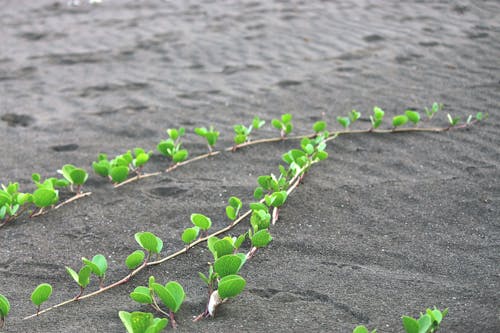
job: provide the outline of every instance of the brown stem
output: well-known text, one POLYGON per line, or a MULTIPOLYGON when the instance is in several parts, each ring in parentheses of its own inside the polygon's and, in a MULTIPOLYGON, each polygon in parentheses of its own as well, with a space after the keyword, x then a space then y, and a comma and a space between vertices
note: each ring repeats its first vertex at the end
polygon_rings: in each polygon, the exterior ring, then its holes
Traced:
POLYGON ((177 324, 175 320, 174 314, 170 309, 169 312, 170 322, 173 329, 177 329, 177 324))
POLYGON ((136 181, 140 179, 146 178, 158 175, 162 173, 163 172, 154 172, 156 173, 139 174, 124 181, 120 183, 115 184, 113 188, 117 188, 130 183, 136 181))
POLYGON ((84 197, 88 196, 92 194, 92 192, 86 192, 84 193, 79 193, 61 203, 57 205, 53 208, 54 210, 59 208, 67 204, 77 200, 84 197))

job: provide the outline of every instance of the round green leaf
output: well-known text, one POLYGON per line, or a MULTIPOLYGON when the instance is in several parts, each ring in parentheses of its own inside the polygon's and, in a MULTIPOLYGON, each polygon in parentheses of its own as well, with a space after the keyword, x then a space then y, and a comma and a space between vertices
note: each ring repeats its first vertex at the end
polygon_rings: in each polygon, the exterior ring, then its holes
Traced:
POLYGON ((177 151, 173 156, 172 158, 175 163, 179 163, 187 159, 188 155, 188 151, 184 149, 177 151))
POLYGON ((34 305, 39 306, 43 303, 48 300, 52 293, 52 287, 51 285, 46 283, 42 283, 36 287, 31 296, 31 299, 34 305))
POLYGON ((292 115, 288 113, 287 114, 283 114, 281 117, 282 122, 286 124, 287 123, 289 123, 292 119, 292 115))
POLYGON ((393 117, 392 123, 394 127, 398 127, 403 125, 407 123, 408 121, 408 117, 405 115, 400 115, 393 117))
POLYGON ((127 267, 132 270, 133 269, 137 268, 143 262, 145 257, 145 253, 144 252, 140 250, 137 250, 135 251, 127 257, 125 262, 127 267))
POLYGON ((420 120, 420 114, 418 112, 410 110, 406 110, 405 113, 405 114, 412 123, 417 124, 420 120))
POLYGON ((218 258, 215 262, 213 267, 215 272, 219 274, 220 277, 237 274, 241 266, 241 259, 237 255, 229 254, 230 255, 225 255, 218 258))
POLYGON ((185 298, 185 293, 183 288, 178 282, 174 281, 170 281, 165 285, 165 289, 171 294, 175 301, 176 307, 173 309, 171 309, 174 313, 178 311, 183 302, 185 298))
POLYGON ((153 233, 149 232, 140 232, 135 234, 135 238, 138 244, 146 250, 152 253, 159 253, 158 249, 159 247, 159 238, 154 235, 153 233))
POLYGON ((88 178, 88 174, 84 169, 78 168, 74 168, 70 173, 70 178, 72 183, 76 185, 83 185, 86 181, 88 178))
POLYGON ((109 175, 109 171, 110 167, 109 161, 105 160, 101 160, 101 161, 92 163, 92 167, 95 173, 103 177, 107 177, 109 175))
POLYGON ((235 144, 241 144, 247 141, 247 136, 244 134, 239 134, 235 136, 234 139, 235 144))
POLYGON ((353 331, 353 333, 369 333, 368 329, 365 326, 361 325, 362 326, 357 326, 353 331))
POLYGON ((0 317, 4 318, 5 316, 6 318, 10 311, 10 304, 8 300, 4 295, 0 294, 0 317))
POLYGON ((182 234, 181 238, 184 243, 189 244, 193 242, 198 237, 199 231, 200 229, 197 227, 194 227, 185 229, 182 234))
POLYGON ((83 263, 91 268, 93 273, 97 276, 103 278, 107 270, 108 266, 106 258, 101 254, 97 254, 99 255, 94 256, 91 261, 85 258, 82 258, 83 263))
POLYGON ((116 183, 120 183, 126 180, 128 176, 129 170, 130 169, 126 166, 115 166, 117 167, 112 167, 110 171, 110 175, 112 179, 112 181, 116 183))
POLYGON ((200 214, 196 213, 191 215, 191 220, 194 225, 198 227, 202 230, 208 230, 211 226, 211 219, 202 214, 200 214))
POLYGON ((226 213, 227 217, 231 220, 235 220, 236 216, 236 210, 231 206, 227 206, 226 209, 226 213))
POLYGON ((271 242, 273 238, 272 237, 269 233, 267 229, 262 229, 264 230, 260 230, 254 234, 251 240, 252 245, 258 248, 261 248, 266 246, 271 242))
POLYGON ((144 304, 152 304, 152 300, 150 290, 149 288, 142 286, 140 286, 135 288, 133 292, 131 293, 130 294, 131 299, 139 303, 144 304))
POLYGON ((56 190, 45 188, 39 188, 33 192, 33 201, 36 206, 40 208, 46 207, 50 206, 54 204, 58 201, 58 193, 56 190))
POLYGON ((283 126, 280 120, 276 119, 273 119, 271 123, 273 127, 274 127, 279 130, 280 130, 284 127, 283 126))
POLYGON ((148 162, 150 157, 149 154, 145 153, 140 153, 136 156, 135 161, 135 163, 134 163, 136 167, 140 167, 144 165, 148 162))
POLYGON ((407 333, 419 333, 419 325, 416 319, 407 316, 403 316, 402 318, 403 326, 406 332, 407 333))
POLYGON ((219 281, 218 286, 218 290, 219 296, 223 299, 227 298, 234 297, 241 293, 246 285, 246 281, 240 276, 236 275, 229 275, 224 277, 219 281))
POLYGON ((347 128, 350 124, 350 119, 347 117, 342 117, 338 116, 337 118, 337 122, 345 128, 347 128))
POLYGON ((317 121, 319 122, 314 123, 313 128, 314 132, 318 133, 321 132, 325 130, 327 125, 325 121, 317 121))
POLYGON ((217 240, 213 245, 213 250, 215 251, 216 255, 216 259, 228 254, 232 254, 234 250, 234 247, 232 241, 228 239, 224 238, 225 239, 217 240))

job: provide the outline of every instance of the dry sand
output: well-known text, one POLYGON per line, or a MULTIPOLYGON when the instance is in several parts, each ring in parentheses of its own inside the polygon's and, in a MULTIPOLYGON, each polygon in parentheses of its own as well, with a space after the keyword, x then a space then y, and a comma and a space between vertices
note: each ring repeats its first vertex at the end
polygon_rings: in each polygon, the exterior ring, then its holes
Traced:
MULTIPOLYGON (((275 240, 241 271, 248 283, 245 293, 220 308, 217 318, 192 324, 191 318, 203 310, 206 292, 196 272, 205 271, 210 255, 203 245, 169 263, 144 271, 126 285, 94 298, 70 305, 33 320, 21 320, 34 311, 29 295, 35 286, 45 281, 55 286, 50 305, 75 296, 77 290, 65 272, 64 266, 79 267, 81 257, 102 253, 109 259, 109 280, 115 280, 127 273, 122 260, 137 247, 133 233, 149 229, 165 241, 166 254, 181 248, 180 235, 193 211, 210 215, 216 229, 227 224, 223 211, 229 195, 238 195, 248 204, 258 175, 276 172, 282 152, 297 146, 296 142, 265 144, 225 154, 117 189, 93 174, 86 186, 94 195, 35 219, 24 217, 0 231, 0 292, 10 299, 13 307, 4 332, 124 332, 117 311, 148 310, 132 302, 127 294, 153 274, 158 281, 177 280, 183 284, 188 296, 178 315, 179 332, 350 332, 359 323, 384 332, 401 332, 400 315, 415 315, 433 305, 450 308, 441 332, 499 332, 500 123, 498 113, 500 94, 500 6, 497 1, 379 1, 229 1, 105 1, 100 5, 73 7, 53 1, 7 1, 0 12, 0 182, 19 181, 23 190, 32 190, 30 174, 38 171, 46 178, 67 162, 88 168, 100 151, 113 155, 137 146, 153 149, 168 127, 186 126, 190 132, 184 140, 192 156, 205 152, 204 144, 192 132, 193 127, 213 125, 221 131, 220 148, 232 145, 232 125, 249 122, 255 114, 267 120, 286 112, 294 114, 295 133, 308 133, 312 123, 323 116, 331 124, 354 107, 364 114, 355 128, 369 127, 368 112, 378 104, 390 117, 411 107, 420 110, 438 100, 446 105, 434 124, 446 126, 445 112, 463 116, 481 111, 491 114, 487 121, 468 130, 435 134, 361 135, 340 137, 328 149, 331 158, 315 167, 283 208, 278 224, 271 230, 275 240)), ((156 154, 146 171, 158 171, 167 167, 164 159, 156 154)), ((275 136, 269 125, 257 137, 275 136)), ((246 222, 233 235, 249 227, 246 222)))

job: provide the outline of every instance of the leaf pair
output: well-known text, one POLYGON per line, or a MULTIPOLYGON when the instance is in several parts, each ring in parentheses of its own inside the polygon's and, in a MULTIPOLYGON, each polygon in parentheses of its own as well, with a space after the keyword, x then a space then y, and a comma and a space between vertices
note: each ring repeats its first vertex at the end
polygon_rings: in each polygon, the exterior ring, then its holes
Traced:
POLYGON ((120 311, 119 316, 126 329, 128 333, 158 333, 162 331, 166 327, 168 323, 168 319, 164 318, 154 318, 153 314, 149 313, 139 312, 134 312, 130 313, 125 311, 120 311))
POLYGON ((4 295, 0 294, 0 330, 3 326, 5 321, 5 319, 8 315, 10 311, 11 306, 8 300, 4 295))
POLYGON ((370 120, 372 125, 373 130, 374 129, 378 128, 381 124, 385 113, 382 109, 376 106, 373 109, 373 115, 370 116, 370 120))
POLYGON ((292 119, 292 115, 287 113, 288 114, 283 114, 280 119, 273 119, 272 122, 272 126, 279 130, 280 130, 281 136, 284 137, 290 133, 293 129, 292 119))
POLYGON ((234 141, 236 145, 242 144, 243 143, 249 140, 249 137, 253 129, 258 129, 265 125, 265 121, 256 116, 253 120, 251 125, 247 127, 243 125, 239 124, 234 126, 234 130, 235 134, 234 141))
POLYGON ((150 232, 140 232, 135 234, 135 239, 139 245, 151 254, 156 253, 154 254, 159 254, 161 251, 163 247, 163 241, 152 233, 150 232))
POLYGON ((339 116, 337 117, 337 121, 342 127, 346 129, 353 123, 360 118, 361 114, 357 111, 353 109, 349 114, 347 117, 343 117, 339 116))
POLYGON ((432 119, 433 116, 443 108, 443 104, 441 103, 437 104, 439 103, 434 102, 432 105, 432 107, 430 109, 426 107, 424 108, 426 114, 429 119, 432 119))
POLYGON ((182 128, 176 129, 167 129, 167 133, 169 136, 169 138, 160 142, 157 146, 157 150, 163 155, 167 157, 171 158, 174 163, 179 163, 187 159, 188 155, 188 150, 180 148, 183 144, 179 142, 180 137, 185 134, 185 129, 181 127, 182 128))
POLYGON ((66 164, 60 169, 62 170, 58 170, 58 173, 62 174, 63 176, 70 184, 78 186, 82 186, 86 182, 88 178, 88 174, 84 169, 75 167, 75 166, 70 164, 66 164))
POLYGON ((249 232, 249 237, 253 246, 256 248, 262 248, 267 246, 273 239, 268 230, 269 229, 261 229, 263 230, 256 231, 253 235, 250 229, 249 232))
POLYGON ((51 295, 53 290, 51 285, 46 283, 42 283, 36 287, 31 296, 31 299, 34 305, 37 306, 37 312, 42 304, 49 299, 51 295))
POLYGON ((87 287, 90 282, 90 278, 91 274, 95 275, 99 278, 101 286, 105 276, 108 266, 106 258, 101 254, 97 254, 90 260, 86 258, 82 258, 83 266, 78 273, 71 268, 67 266, 66 269, 67 272, 78 285, 83 289, 87 287))
POLYGON ((448 313, 448 309, 446 309, 442 312, 435 307, 434 306, 434 310, 427 309, 425 314, 421 314, 418 320, 414 318, 407 316, 402 317, 403 326, 406 332, 407 333, 432 333, 437 331, 442 320, 448 313))
POLYGON ((242 201, 238 198, 234 196, 231 196, 228 201, 229 205, 226 208, 226 214, 229 219, 233 221, 236 219, 242 207, 242 201))
POLYGON ((220 133, 219 132, 214 130, 214 129, 211 125, 209 129, 208 129, 204 127, 199 128, 195 128, 194 132, 198 135, 205 138, 206 139, 209 150, 210 151, 212 151, 212 149, 215 145, 218 139, 220 133))

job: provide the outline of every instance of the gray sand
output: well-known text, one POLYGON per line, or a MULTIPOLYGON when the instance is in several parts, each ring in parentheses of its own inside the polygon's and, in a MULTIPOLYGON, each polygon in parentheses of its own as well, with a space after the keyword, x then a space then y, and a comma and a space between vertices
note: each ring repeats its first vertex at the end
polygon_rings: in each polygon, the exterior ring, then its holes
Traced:
MULTIPOLYGON (((276 171, 282 153, 299 145, 295 142, 265 144, 218 156, 114 190, 111 185, 92 173, 87 186, 94 195, 35 219, 24 217, 0 231, 0 293, 10 298, 13 307, 4 332, 124 332, 117 311, 148 311, 130 300, 127 294, 153 274, 158 281, 179 280, 188 296, 178 316, 179 332, 348 332, 361 323, 382 332, 401 332, 400 315, 416 315, 427 307, 450 308, 441 332, 499 332, 500 122, 498 116, 500 93, 500 6, 497 1, 426 2, 402 1, 264 1, 198 2, 170 1, 105 1, 100 5, 69 7, 65 1, 44 1, 7 1, 0 12, 0 182, 19 181, 23 190, 32 190, 31 172, 53 177, 62 164, 71 163, 88 169, 100 151, 113 155, 138 146, 153 150, 166 128, 185 126, 190 132, 184 139, 192 157, 205 152, 204 143, 192 133, 193 127, 213 125, 221 132, 219 148, 232 145, 232 125, 250 122, 255 114, 268 121, 288 111, 294 115, 295 134, 307 134, 313 122, 324 117, 333 129, 336 117, 356 108, 364 114, 354 128, 369 128, 368 114, 375 104, 383 108, 389 118, 409 108, 420 110, 438 100, 446 107, 433 123, 446 127, 446 112, 462 116, 482 111, 491 114, 487 121, 468 130, 435 133, 342 136, 329 146, 330 158, 314 167, 283 208, 277 225, 271 230, 275 240, 241 271, 249 283, 244 293, 221 308, 216 318, 193 324, 192 317, 203 311, 206 291, 196 272, 206 270, 209 253, 203 245, 172 261, 142 273, 126 285, 89 300, 71 304, 33 320, 21 320, 34 311, 29 294, 38 283, 50 282, 55 288, 50 304, 74 297, 78 291, 64 271, 64 266, 79 267, 81 257, 102 253, 108 257, 110 282, 127 274, 122 260, 137 247, 132 235, 148 229, 163 238, 167 254, 183 247, 179 237, 194 212, 208 214, 217 229, 228 224, 223 210, 230 195, 236 195, 250 203, 257 176, 276 171)), ((150 172, 163 170, 168 163, 157 153, 146 169, 150 172)), ((277 135, 269 125, 255 136, 261 138, 277 135)), ((246 231, 249 223, 243 223, 232 234, 246 231)))

